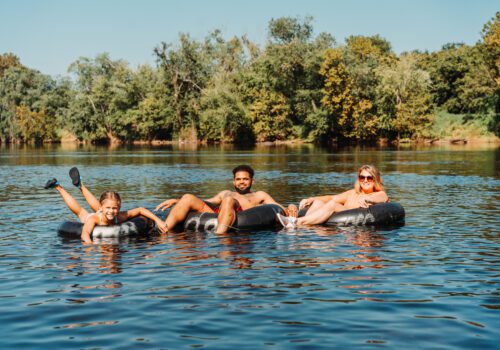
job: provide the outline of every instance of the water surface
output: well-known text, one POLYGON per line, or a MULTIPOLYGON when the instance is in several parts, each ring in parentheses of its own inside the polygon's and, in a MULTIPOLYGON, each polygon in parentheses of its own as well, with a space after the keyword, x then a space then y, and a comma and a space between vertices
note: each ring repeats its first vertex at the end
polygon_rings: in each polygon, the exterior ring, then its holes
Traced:
POLYGON ((214 349, 321 349, 344 348, 487 349, 497 349, 500 340, 499 303, 499 150, 493 147, 473 148, 466 146, 397 149, 363 148, 320 148, 307 145, 294 147, 257 147, 249 150, 230 147, 99 147, 0 147, 0 300, 1 348, 40 349, 120 349, 124 348, 157 349, 201 348, 214 349), (109 188, 121 193, 124 209, 140 206, 152 208, 165 199, 190 192, 205 198, 231 186, 231 168, 247 162, 257 170, 254 189, 267 191, 279 202, 287 204, 309 196, 344 191, 352 186, 356 169, 366 162, 380 167, 391 199, 404 205, 407 213, 406 226, 397 228, 350 228, 318 227, 293 231, 238 232, 219 237, 211 233, 187 233, 131 239, 85 246, 77 240, 64 240, 55 233, 61 221, 75 219, 55 191, 42 189, 48 177, 56 177, 80 201, 84 200, 67 176, 70 166, 78 166, 87 185, 96 195, 109 188))

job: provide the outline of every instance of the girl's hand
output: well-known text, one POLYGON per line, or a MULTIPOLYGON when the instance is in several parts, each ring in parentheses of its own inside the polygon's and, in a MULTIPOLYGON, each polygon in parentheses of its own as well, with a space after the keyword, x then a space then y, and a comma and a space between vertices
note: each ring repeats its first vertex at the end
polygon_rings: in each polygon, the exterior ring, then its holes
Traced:
POLYGON ((161 233, 167 233, 168 231, 168 227, 165 222, 161 221, 163 220, 158 220, 156 223, 157 226, 161 233))
POLYGON ((91 240, 89 235, 82 234, 81 237, 82 243, 86 245, 91 245, 93 244, 92 240, 91 240))
POLYGON ((302 209, 309 206, 313 203, 314 199, 315 198, 309 197, 311 198, 307 198, 300 201, 299 205, 299 209, 302 209))
POLYGON ((163 211, 170 207, 174 205, 178 202, 178 199, 168 199, 158 205, 155 209, 155 211, 157 211, 161 209, 161 211, 163 211))

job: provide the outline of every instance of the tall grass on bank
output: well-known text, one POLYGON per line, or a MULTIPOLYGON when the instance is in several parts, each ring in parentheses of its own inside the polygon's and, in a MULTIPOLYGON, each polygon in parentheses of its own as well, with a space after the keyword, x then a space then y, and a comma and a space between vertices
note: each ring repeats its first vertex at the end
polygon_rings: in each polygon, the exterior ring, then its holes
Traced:
POLYGON ((431 130, 431 137, 439 139, 466 139, 489 138, 494 138, 499 136, 499 127, 498 116, 492 113, 488 114, 453 114, 443 111, 436 112, 431 130))

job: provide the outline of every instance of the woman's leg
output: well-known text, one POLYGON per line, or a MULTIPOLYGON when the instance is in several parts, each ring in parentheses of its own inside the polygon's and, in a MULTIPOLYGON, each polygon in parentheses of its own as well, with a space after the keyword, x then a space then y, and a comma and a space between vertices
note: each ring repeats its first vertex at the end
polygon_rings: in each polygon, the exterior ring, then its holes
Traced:
POLYGON ((324 206, 326 203, 318 199, 315 199, 307 211, 306 216, 313 214, 315 212, 324 206))
POLYGON ((343 205, 331 200, 322 206, 311 213, 308 212, 305 216, 297 219, 297 225, 311 225, 320 224, 326 222, 333 213, 345 210, 345 208, 343 205))
POLYGON ((83 183, 80 183, 80 189, 85 199, 93 211, 96 212, 98 211, 100 207, 100 203, 96 198, 86 187, 83 183))
POLYGON ((81 207, 77 201, 60 185, 58 185, 54 187, 61 195, 64 201, 70 210, 76 215, 77 215, 81 222, 84 222, 89 214, 85 209, 81 207))

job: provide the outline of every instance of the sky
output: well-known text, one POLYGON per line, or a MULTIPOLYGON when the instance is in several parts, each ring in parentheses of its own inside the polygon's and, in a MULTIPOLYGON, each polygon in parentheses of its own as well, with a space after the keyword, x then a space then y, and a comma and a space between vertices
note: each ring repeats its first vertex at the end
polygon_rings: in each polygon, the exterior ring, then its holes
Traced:
POLYGON ((444 44, 455 42, 473 44, 480 40, 482 28, 500 9, 500 0, 257 0, 0 0, 0 54, 10 52, 18 56, 24 65, 53 76, 66 76, 69 65, 81 57, 93 57, 104 52, 109 53, 112 59, 123 59, 133 67, 143 64, 155 65, 153 49, 162 42, 177 44, 179 33, 188 33, 192 38, 200 40, 216 29, 220 29, 225 39, 246 34, 249 39, 262 47, 268 38, 267 27, 270 20, 282 17, 313 17, 314 35, 324 32, 330 33, 340 45, 351 35, 379 35, 389 41, 397 54, 409 50, 438 51, 444 44))

